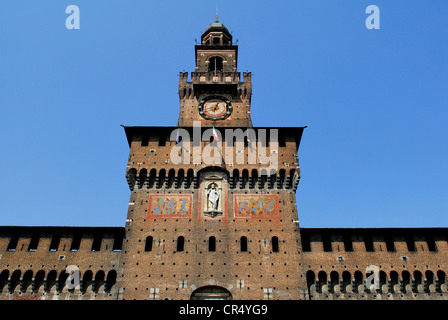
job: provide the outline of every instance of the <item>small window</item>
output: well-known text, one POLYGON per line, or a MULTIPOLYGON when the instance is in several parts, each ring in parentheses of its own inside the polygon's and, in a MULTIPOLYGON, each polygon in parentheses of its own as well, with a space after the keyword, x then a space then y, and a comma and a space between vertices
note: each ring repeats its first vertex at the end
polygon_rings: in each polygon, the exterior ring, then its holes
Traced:
POLYGON ((395 251, 395 247, 393 237, 390 235, 386 235, 385 240, 386 248, 388 252, 393 252, 395 251))
POLYGON ((278 237, 274 236, 274 238, 273 236, 271 240, 272 246, 272 251, 275 252, 279 252, 279 242, 278 237))
POLYGON ((177 252, 181 252, 184 251, 184 243, 185 241, 183 236, 179 236, 177 240, 177 249, 176 247, 177 252))
POLYGON ((436 243, 435 243, 434 239, 431 235, 427 235, 426 237, 426 241, 428 246, 429 251, 432 251, 433 252, 437 251, 436 243))
POLYGON ((95 252, 96 251, 100 251, 101 249, 102 237, 103 237, 102 233, 98 233, 100 234, 95 234, 94 237, 92 244, 91 251, 95 252))
POLYGON ((349 234, 344 234, 343 236, 344 248, 346 252, 351 252, 353 251, 353 247, 351 235, 349 234))
POLYGON ((80 247, 81 238, 81 234, 79 233, 75 233, 73 237, 71 246, 70 251, 78 251, 80 247))
POLYGON ((161 146, 165 146, 166 144, 166 138, 164 134, 162 133, 160 133, 158 145, 161 146))
POLYGON ((141 146, 148 146, 149 141, 149 137, 148 135, 144 135, 142 138, 141 146))
POLYGON ((145 252, 149 252, 152 251, 153 242, 153 238, 152 236, 148 236, 146 239, 145 244, 145 252))
POLYGON ((30 243, 28 249, 28 251, 37 251, 38 244, 40 239, 40 235, 36 233, 34 233, 31 238, 30 243))
POLYGON ((323 245, 324 252, 330 252, 332 251, 332 247, 330 234, 326 233, 325 233, 322 235, 323 245))
POLYGON ((209 61, 209 72, 213 72, 222 71, 223 67, 223 61, 221 57, 211 57, 209 61))
POLYGON ((248 248, 247 238, 244 236, 243 235, 240 239, 240 251, 243 252, 247 252, 248 248))
POLYGON ((301 236, 302 244, 302 248, 303 252, 310 252, 311 250, 310 239, 309 234, 302 232, 301 236))
POLYGON ((372 237, 371 235, 365 235, 364 237, 365 247, 367 252, 373 252, 374 250, 373 242, 372 237))
POLYGON ((407 235, 406 238, 406 242, 408 250, 408 251, 412 252, 416 251, 415 243, 414 239, 412 235, 407 235))
POLYGON ((10 239, 7 249, 9 251, 16 251, 17 243, 18 245, 19 235, 17 234, 13 234, 10 239))
POLYGON ((122 246, 123 236, 119 233, 118 232, 115 236, 114 242, 113 245, 113 249, 111 249, 115 252, 120 251, 122 250, 122 246))
POLYGON ((61 235, 59 234, 54 234, 52 238, 52 240, 50 244, 49 251, 53 252, 57 251, 59 246, 60 240, 61 235))
POLYGON ((208 245, 210 253, 211 252, 217 251, 216 250, 216 240, 214 236, 210 236, 212 237, 209 237, 208 245))

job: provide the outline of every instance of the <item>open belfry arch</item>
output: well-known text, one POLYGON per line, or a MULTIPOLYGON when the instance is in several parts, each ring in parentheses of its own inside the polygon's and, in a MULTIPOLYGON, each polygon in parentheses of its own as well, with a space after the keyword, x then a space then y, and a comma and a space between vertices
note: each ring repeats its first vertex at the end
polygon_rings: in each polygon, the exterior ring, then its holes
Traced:
POLYGON ((298 153, 304 127, 257 127, 252 125, 251 114, 252 81, 251 72, 238 72, 238 47, 227 27, 217 20, 209 25, 202 34, 200 44, 195 45, 195 70, 190 73, 181 71, 179 79, 179 116, 170 127, 144 126, 123 126, 130 149, 125 176, 131 192, 125 227, 40 227, 0 226, 0 299, 97 300, 224 299, 396 299, 400 300, 447 299, 448 228, 300 228, 296 200, 296 191, 301 177, 298 153), (66 273, 68 269, 77 271, 77 285, 73 287, 66 281, 74 274, 66 273))

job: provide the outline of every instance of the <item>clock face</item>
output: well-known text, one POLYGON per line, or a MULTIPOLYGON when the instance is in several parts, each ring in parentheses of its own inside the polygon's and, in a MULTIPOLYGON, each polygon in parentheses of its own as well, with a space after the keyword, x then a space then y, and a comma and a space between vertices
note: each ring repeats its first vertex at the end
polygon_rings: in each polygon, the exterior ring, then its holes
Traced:
POLYGON ((219 96, 208 96, 201 100, 198 107, 200 115, 204 118, 210 120, 222 120, 226 118, 230 115, 232 111, 232 107, 230 102, 227 98, 219 96))

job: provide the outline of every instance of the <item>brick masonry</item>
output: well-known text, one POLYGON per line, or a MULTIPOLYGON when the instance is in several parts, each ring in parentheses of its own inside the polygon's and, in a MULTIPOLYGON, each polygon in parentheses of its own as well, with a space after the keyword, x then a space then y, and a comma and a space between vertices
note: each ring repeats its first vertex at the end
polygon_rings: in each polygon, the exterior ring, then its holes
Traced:
POLYGON ((250 72, 243 73, 243 80, 237 69, 237 46, 232 43, 232 36, 220 22, 214 22, 202 35, 201 44, 196 46, 196 68, 188 81, 188 73, 180 73, 179 88, 180 110, 177 127, 124 127, 130 150, 125 176, 131 192, 125 227, 0 227, 0 299, 64 300, 69 299, 129 299, 195 299, 211 297, 238 299, 402 299, 447 299, 447 264, 448 230, 443 228, 351 229, 299 228, 295 193, 300 179, 298 151, 304 128, 267 128, 253 127, 250 115, 252 88, 250 72), (218 153, 234 143, 225 160, 206 165, 195 156, 195 152, 205 153, 211 145, 208 137, 202 141, 193 141, 195 120, 201 124, 200 135, 213 125, 221 135, 218 153), (224 97, 234 107, 226 118, 218 120, 201 115, 199 105, 209 95, 224 97), (171 153, 178 143, 176 134, 181 128, 191 139, 182 137, 183 157, 182 163, 174 163, 171 153), (278 133, 278 141, 260 144, 248 140, 247 128, 254 129, 255 138, 260 138, 263 130, 275 137, 274 130, 278 133), (79 286, 72 288, 66 282, 70 265, 79 269, 79 286), (266 155, 278 158, 274 172, 262 161, 261 146, 266 155), (215 211, 206 194, 213 183, 219 196, 215 211), (225 130, 240 129, 244 137, 236 140, 225 135, 225 130), (378 287, 367 286, 376 274, 378 287), (257 151, 255 161, 249 160, 254 147, 257 151), (377 266, 376 273, 367 272, 367 267, 377 266))

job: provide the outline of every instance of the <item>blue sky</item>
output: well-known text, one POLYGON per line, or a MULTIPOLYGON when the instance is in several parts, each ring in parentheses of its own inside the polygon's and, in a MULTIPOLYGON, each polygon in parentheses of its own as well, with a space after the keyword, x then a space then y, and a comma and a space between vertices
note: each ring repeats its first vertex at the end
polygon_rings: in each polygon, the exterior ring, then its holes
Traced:
POLYGON ((124 226, 130 192, 124 177, 129 148, 121 125, 176 125, 179 105, 177 93, 179 71, 194 71, 194 43, 213 20, 217 6, 221 20, 239 41, 239 71, 251 71, 253 75, 252 119, 255 126, 306 126, 299 152, 302 176, 297 193, 299 219, 302 227, 448 227, 448 34, 448 1, 378 0, 242 1, 216 1, 70 0, 21 1, 3 0, 0 4, 0 171, 0 225, 124 226), (67 30, 65 8, 72 3, 80 8, 80 30, 67 30), (380 8, 380 30, 367 30, 365 8, 372 3, 380 8))

